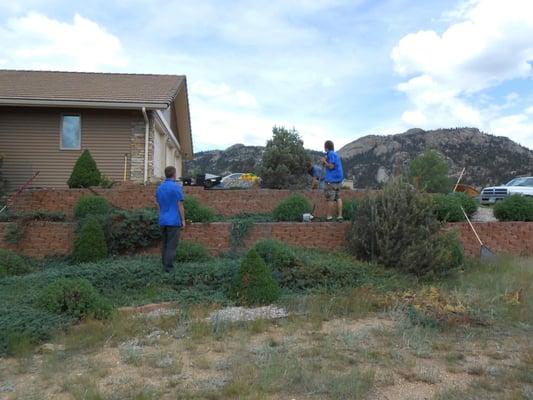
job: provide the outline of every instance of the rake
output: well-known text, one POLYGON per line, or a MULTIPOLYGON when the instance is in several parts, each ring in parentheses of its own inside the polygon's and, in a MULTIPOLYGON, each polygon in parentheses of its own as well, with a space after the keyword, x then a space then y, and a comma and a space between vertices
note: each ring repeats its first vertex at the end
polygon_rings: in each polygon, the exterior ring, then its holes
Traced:
MULTIPOLYGON (((461 204, 460 208, 463 214, 469 225, 480 245, 480 259, 482 262, 493 263, 497 262, 497 255, 486 246, 482 241, 470 220, 464 209, 461 204)), ((458 185, 464 174, 466 168, 463 169, 459 177, 455 186, 454 187, 453 192, 455 192, 458 185)))

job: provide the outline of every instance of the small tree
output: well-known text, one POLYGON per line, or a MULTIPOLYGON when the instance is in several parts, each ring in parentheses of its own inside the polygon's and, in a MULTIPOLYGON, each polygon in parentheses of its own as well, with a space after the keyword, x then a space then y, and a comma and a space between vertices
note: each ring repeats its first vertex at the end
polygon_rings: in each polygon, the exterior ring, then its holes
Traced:
POLYGON ((252 248, 245 256, 235 277, 230 292, 230 297, 242 305, 262 305, 269 304, 278 299, 280 295, 280 289, 277 282, 273 278, 272 273, 270 269, 259 255, 256 250, 252 248))
POLYGON ((429 194, 419 192, 401 179, 394 179, 385 186, 383 192, 363 198, 358 204, 357 211, 348 235, 348 248, 351 253, 362 260, 373 261, 382 265, 420 276, 426 275, 433 276, 444 275, 458 266, 462 261, 460 242, 453 232, 442 232, 442 225, 437 219, 434 207, 434 201, 429 194))
POLYGON ((103 228, 97 219, 93 216, 89 216, 82 226, 74 242, 74 250, 72 256, 72 260, 77 263, 90 262, 94 262, 107 257, 108 251, 104 232, 103 228))
POLYGON ((436 151, 431 149, 425 151, 410 162, 409 167, 409 181, 419 189, 431 193, 448 193, 451 189, 451 182, 448 176, 448 164, 442 155, 436 151))
POLYGON ((68 186, 71 188, 84 188, 94 186, 98 186, 101 182, 102 177, 95 161, 88 150, 84 150, 76 162, 68 182, 68 186))
POLYGON ((303 143, 298 133, 295 129, 289 130, 283 127, 275 127, 273 129, 273 138, 267 141, 260 168, 260 175, 263 181, 263 185, 268 188, 291 188, 304 186, 306 182, 306 177, 305 164, 311 159, 304 148, 303 143))

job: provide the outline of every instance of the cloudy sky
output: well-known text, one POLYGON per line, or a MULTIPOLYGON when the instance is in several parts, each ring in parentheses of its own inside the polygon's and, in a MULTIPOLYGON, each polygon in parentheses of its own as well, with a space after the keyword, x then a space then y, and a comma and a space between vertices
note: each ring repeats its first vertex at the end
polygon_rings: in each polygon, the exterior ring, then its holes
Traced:
POLYGON ((392 134, 414 127, 427 128, 473 126, 495 135, 505 135, 533 150, 533 0, 163 0, 100 0, 79 2, 68 0, 0 0, 0 68, 180 74, 187 75, 188 80, 195 150, 223 148, 235 143, 262 144, 270 137, 273 124, 294 127, 301 133, 307 147, 319 149, 325 139, 332 139, 340 146, 366 134, 392 134))

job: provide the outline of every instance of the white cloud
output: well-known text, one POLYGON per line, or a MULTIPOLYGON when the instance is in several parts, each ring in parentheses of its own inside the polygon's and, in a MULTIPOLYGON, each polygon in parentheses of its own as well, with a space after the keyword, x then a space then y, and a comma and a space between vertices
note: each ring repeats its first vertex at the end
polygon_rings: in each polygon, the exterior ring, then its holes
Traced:
POLYGON ((407 79, 396 88, 406 94, 413 107, 403 113, 402 120, 407 125, 429 128, 452 126, 477 126, 496 134, 504 134, 533 148, 533 136, 531 122, 523 112, 507 116, 501 115, 501 111, 519 102, 519 95, 511 92, 506 98, 506 105, 499 107, 492 105, 481 109, 472 102, 473 95, 508 80, 532 78, 533 74, 533 0, 471 0, 461 4, 458 9, 445 15, 454 22, 441 35, 434 31, 422 31, 408 34, 400 40, 391 53, 395 72, 407 79))
POLYGON ((118 38, 96 23, 78 14, 74 15, 72 23, 59 21, 35 12, 31 12, 24 16, 9 19, 4 27, 0 27, 0 41, 3 45, 0 51, 0 57, 7 59, 9 64, 15 68, 38 69, 57 69, 87 71, 98 71, 111 68, 123 67, 127 65, 127 60, 123 53, 121 42, 118 38))
POLYGON ((243 90, 236 90, 225 83, 217 83, 202 80, 192 83, 192 91, 194 96, 198 96, 204 99, 212 101, 222 105, 233 107, 252 108, 257 108, 257 103, 256 98, 251 94, 243 90))
POLYGON ((235 143, 243 143, 249 145, 265 145, 266 141, 272 137, 272 126, 284 126, 288 128, 296 127, 304 139, 305 148, 321 149, 325 139, 329 138, 331 126, 327 126, 317 121, 303 120, 287 120, 271 118, 250 110, 224 110, 198 98, 191 100, 191 116, 194 123, 193 127, 194 133, 195 148, 200 149, 224 148, 235 143))

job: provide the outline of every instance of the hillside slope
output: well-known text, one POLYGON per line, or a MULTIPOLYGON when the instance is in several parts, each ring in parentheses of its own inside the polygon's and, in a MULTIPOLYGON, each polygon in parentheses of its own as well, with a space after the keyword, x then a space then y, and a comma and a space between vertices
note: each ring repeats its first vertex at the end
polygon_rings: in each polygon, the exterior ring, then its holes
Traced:
MULTIPOLYGON (((339 150, 343 163, 346 178, 354 179, 356 187, 380 187, 390 176, 405 172, 409 161, 428 148, 435 149, 444 155, 449 163, 451 175, 457 176, 464 166, 468 169, 462 182, 478 186, 503 183, 518 175, 533 175, 533 151, 519 145, 508 138, 495 136, 484 133, 475 128, 458 128, 426 131, 419 129, 413 129, 400 134, 383 136, 375 135, 364 136, 346 145, 339 150)), ((194 159, 186 163, 187 174, 192 175, 206 172, 224 175, 234 172, 257 172, 264 150, 263 146, 248 146, 237 144, 223 150, 215 150, 196 153, 194 159)), ((322 153, 310 150, 311 158, 318 159, 322 153)))

